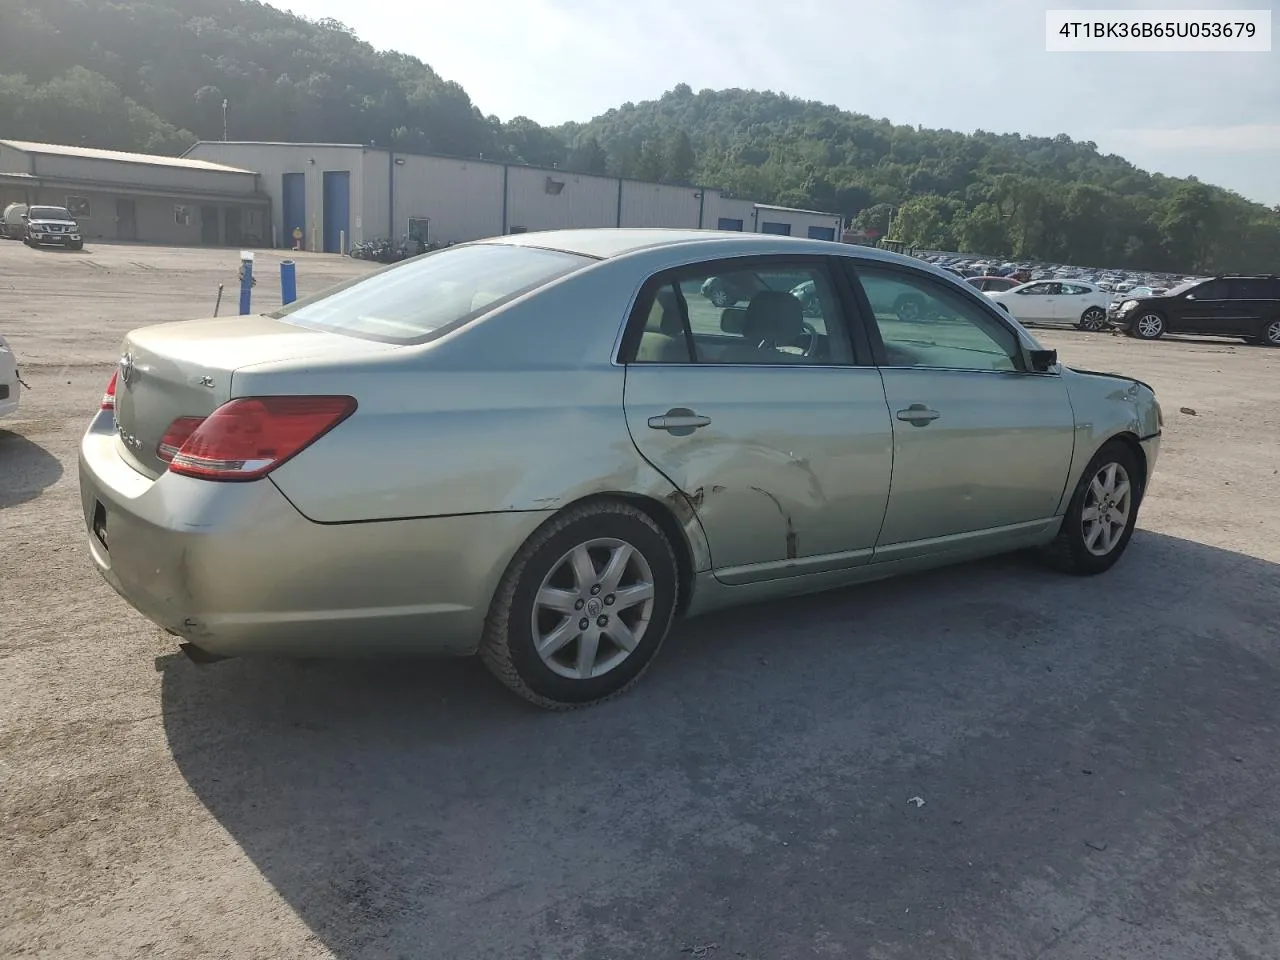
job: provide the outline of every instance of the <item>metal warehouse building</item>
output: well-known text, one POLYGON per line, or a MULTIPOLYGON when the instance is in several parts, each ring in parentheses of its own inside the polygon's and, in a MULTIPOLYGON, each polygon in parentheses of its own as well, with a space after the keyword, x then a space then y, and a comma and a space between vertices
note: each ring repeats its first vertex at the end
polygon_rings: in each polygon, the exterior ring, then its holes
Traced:
POLYGON ((656 227, 740 230, 836 240, 843 235, 839 214, 785 208, 732 198, 717 189, 652 183, 500 162, 398 152, 352 144, 312 144, 212 141, 195 144, 183 157, 189 162, 204 161, 256 172, 271 204, 270 244, 291 247, 300 234, 303 249, 339 253, 364 240, 408 235, 441 243, 462 242, 491 236, 557 228, 618 227, 656 227))
POLYGON ((270 243, 270 199, 261 189, 255 171, 200 159, 159 156, 12 140, 0 140, 0 209, 12 202, 65 206, 78 220, 85 239, 136 241, 181 245, 265 245, 270 243))

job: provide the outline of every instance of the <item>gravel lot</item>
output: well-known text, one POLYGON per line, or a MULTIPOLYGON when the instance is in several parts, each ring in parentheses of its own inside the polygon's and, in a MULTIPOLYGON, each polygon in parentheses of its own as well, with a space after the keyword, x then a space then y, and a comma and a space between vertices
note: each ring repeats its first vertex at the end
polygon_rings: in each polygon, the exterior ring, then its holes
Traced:
MULTIPOLYGON (((604 708, 560 716, 527 709, 472 662, 337 665, 231 661, 198 668, 109 590, 90 566, 79 508, 74 450, 127 330, 142 323, 211 314, 218 282, 227 282, 223 312, 236 312, 236 252, 100 245, 73 255, 0 243, 0 320, 31 386, 18 417, 0 423, 0 955, 27 958, 669 958, 997 958, 1213 960, 1280 956, 1280 474, 1280 352, 1203 339, 1149 343, 1071 332, 1043 334, 1069 364, 1130 372, 1155 386, 1166 412, 1165 448, 1129 554, 1103 578, 1067 579, 1014 557, 685 623, 644 683, 604 708)), ((298 257, 301 293, 368 268, 359 263, 305 253, 298 257)), ((259 254, 257 303, 278 304, 278 256, 259 254)))

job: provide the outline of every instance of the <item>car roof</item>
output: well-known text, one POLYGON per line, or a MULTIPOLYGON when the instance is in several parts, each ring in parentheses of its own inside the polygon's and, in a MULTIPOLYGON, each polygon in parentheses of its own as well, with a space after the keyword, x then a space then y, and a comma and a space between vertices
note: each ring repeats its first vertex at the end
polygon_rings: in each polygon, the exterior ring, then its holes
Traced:
POLYGON ((823 240, 814 240, 769 234, 730 231, 645 228, 591 228, 533 232, 488 238, 475 242, 483 244, 502 244, 538 247, 604 259, 664 247, 681 247, 686 252, 709 259, 750 255, 851 255, 893 263, 908 263, 928 269, 929 265, 915 258, 874 248, 823 240))

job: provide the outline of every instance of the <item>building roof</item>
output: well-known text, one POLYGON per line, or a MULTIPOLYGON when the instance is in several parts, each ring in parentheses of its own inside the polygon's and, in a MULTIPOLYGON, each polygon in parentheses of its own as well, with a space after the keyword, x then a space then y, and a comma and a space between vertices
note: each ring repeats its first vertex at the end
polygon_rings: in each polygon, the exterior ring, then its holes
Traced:
POLYGON ((70 157, 196 170, 227 173, 249 174, 254 171, 218 163, 187 158, 126 152, 94 148, 5 139, 0 144, 21 152, 31 154, 70 157))

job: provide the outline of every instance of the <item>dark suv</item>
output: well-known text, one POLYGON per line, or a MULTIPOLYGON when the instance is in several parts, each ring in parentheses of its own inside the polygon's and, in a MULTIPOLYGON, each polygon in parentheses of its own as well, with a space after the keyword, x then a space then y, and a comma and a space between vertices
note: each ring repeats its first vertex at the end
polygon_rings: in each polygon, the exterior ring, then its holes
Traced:
POLYGON ((1280 346, 1280 278, 1272 276, 1223 276, 1186 283, 1171 289, 1163 296, 1126 300, 1120 306, 1113 323, 1117 328, 1141 339, 1156 339, 1168 332, 1240 337, 1250 343, 1280 346))

